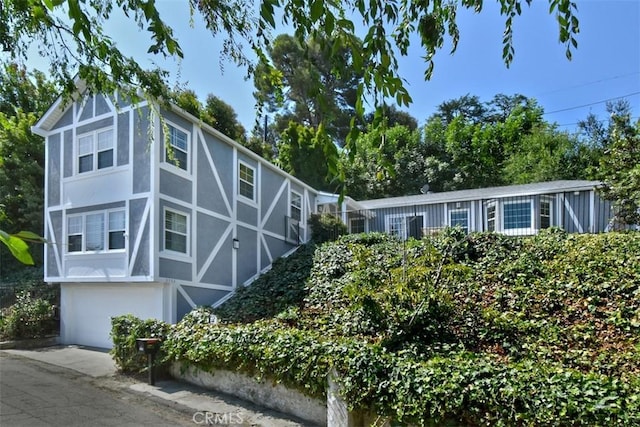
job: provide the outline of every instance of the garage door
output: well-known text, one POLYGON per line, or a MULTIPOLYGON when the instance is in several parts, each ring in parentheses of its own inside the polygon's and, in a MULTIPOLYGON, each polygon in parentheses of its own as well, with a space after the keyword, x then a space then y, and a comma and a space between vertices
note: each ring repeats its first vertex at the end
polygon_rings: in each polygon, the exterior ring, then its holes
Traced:
POLYGON ((111 284, 89 283, 91 284, 61 284, 61 305, 60 309, 61 323, 61 341, 65 344, 73 344, 103 348, 112 348, 113 344, 109 336, 111 328, 111 317, 126 314, 131 314, 143 319, 154 318, 162 320, 164 311, 163 290, 164 284, 137 284, 133 283, 111 284))

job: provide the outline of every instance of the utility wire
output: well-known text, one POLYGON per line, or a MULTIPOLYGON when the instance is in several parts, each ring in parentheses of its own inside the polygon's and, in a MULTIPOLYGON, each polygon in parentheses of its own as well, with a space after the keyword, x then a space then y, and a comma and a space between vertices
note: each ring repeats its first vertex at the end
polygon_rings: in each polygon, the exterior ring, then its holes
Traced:
POLYGON ((634 75, 640 74, 640 71, 636 71, 638 72, 629 73, 615 76, 601 79, 572 86, 566 87, 561 88, 544 92, 537 95, 538 96, 550 94, 581 87, 588 86, 599 83, 626 77, 634 75))
POLYGON ((635 95, 640 94, 640 91, 636 91, 638 92, 634 92, 620 96, 607 99, 603 100, 578 106, 561 109, 543 113, 543 115, 553 114, 556 113, 573 110, 586 107, 611 101, 624 98, 635 95))

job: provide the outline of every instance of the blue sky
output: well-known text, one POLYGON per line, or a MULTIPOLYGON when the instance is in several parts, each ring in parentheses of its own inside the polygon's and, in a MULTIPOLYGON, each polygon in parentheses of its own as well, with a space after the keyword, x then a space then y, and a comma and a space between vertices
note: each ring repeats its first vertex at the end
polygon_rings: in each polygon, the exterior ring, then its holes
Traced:
MULTIPOLYGON (((510 68, 506 68, 501 58, 504 21, 496 1, 486 0, 483 11, 479 14, 460 10, 458 20, 461 36, 457 51, 451 56, 447 46, 435 56, 435 71, 431 80, 425 82, 423 76, 425 66, 419 44, 415 42, 407 56, 400 59, 400 73, 407 81, 413 104, 405 109, 422 124, 442 102, 468 94, 479 96, 482 101, 488 101, 497 93, 513 94, 517 93, 536 98, 546 112, 545 119, 558 124, 562 130, 574 131, 577 123, 591 112, 604 120, 606 116, 604 100, 625 97, 631 103, 634 117, 640 116, 640 0, 577 0, 580 25, 579 44, 570 62, 565 56, 565 47, 558 42, 557 25, 546 0, 534 0, 530 7, 524 6, 522 15, 516 18, 514 25, 515 58, 510 68)), ((188 8, 183 1, 158 0, 163 18, 172 26, 185 54, 181 62, 146 54, 149 43, 147 32, 141 32, 130 22, 115 20, 108 25, 107 30, 125 53, 134 55, 143 66, 157 65, 172 71, 172 82, 193 89, 202 101, 210 92, 221 98, 233 107, 247 131, 253 127, 255 116, 252 80, 245 80, 246 71, 230 63, 224 63, 224 71, 220 70, 219 56, 221 40, 213 38, 197 18, 191 26, 188 8)), ((46 68, 35 58, 31 65, 41 69, 46 68)))

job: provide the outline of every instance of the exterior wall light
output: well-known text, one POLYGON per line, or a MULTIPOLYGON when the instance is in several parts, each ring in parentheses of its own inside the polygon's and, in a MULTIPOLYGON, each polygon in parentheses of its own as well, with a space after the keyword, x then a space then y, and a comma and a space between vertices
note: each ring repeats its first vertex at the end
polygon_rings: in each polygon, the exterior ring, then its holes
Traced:
POLYGON ((238 239, 236 238, 235 237, 232 241, 233 249, 239 249, 240 245, 240 243, 238 239))

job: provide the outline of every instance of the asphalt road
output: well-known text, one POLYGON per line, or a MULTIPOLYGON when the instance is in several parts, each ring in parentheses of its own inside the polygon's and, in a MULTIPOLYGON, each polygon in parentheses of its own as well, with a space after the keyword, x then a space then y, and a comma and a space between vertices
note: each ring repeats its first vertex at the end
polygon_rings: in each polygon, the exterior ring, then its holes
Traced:
POLYGON ((0 426, 6 427, 37 426, 196 426, 193 415, 176 410, 134 393, 127 393, 121 386, 108 384, 108 380, 92 378, 62 367, 52 365, 1 352, 0 357, 0 426))

